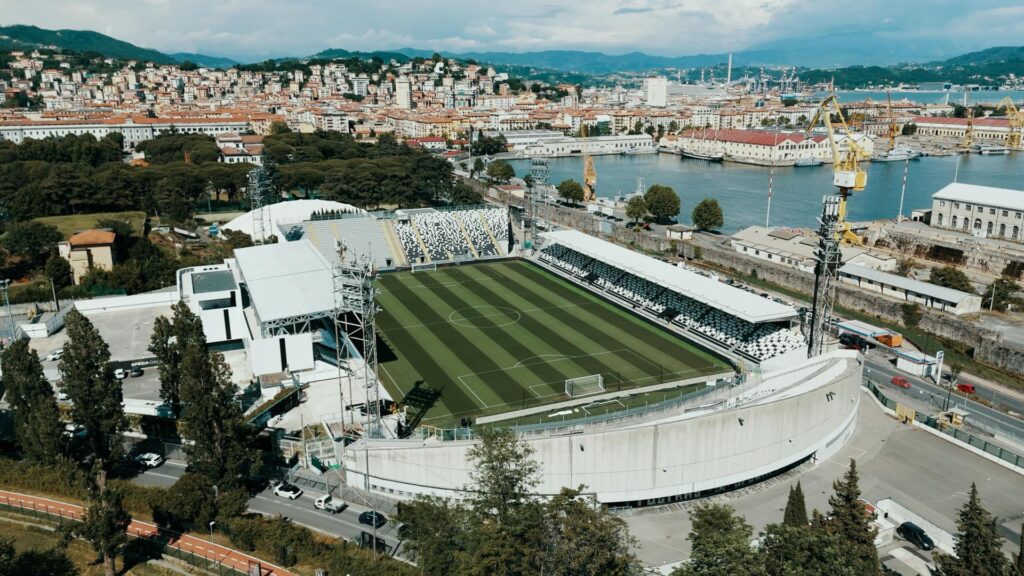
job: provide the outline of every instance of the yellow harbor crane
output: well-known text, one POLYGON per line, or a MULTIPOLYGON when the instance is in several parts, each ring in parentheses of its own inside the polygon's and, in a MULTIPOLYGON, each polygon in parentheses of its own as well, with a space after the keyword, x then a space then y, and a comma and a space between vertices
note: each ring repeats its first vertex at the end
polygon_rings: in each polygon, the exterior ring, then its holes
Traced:
POLYGON ((887 132, 888 139, 887 148, 887 152, 891 152, 895 147, 898 130, 898 126, 896 117, 892 107, 891 96, 890 92, 887 89, 886 93, 887 107, 887 117, 888 121, 887 132))
POLYGON ((973 145, 974 121, 974 109, 969 107, 966 111, 966 115, 967 123, 963 138, 960 145, 960 149, 970 152, 973 145))
POLYGON ((868 176, 859 163, 870 156, 854 139, 840 109, 834 93, 827 97, 819 104, 814 117, 809 124, 805 132, 808 136, 819 122, 825 127, 833 159, 834 185, 838 188, 839 203, 838 221, 836 231, 839 239, 855 245, 863 244, 862 238, 852 231, 850 224, 846 220, 846 211, 847 201, 852 192, 864 190, 868 176), (844 138, 842 150, 836 140, 837 130, 844 138), (833 115, 837 119, 833 123, 833 115))
POLYGON ((1022 132, 1024 132, 1024 111, 1018 110, 1011 98, 1005 96, 999 103, 997 107, 1005 108, 1006 114, 1009 121, 1009 130, 1007 134, 1005 145, 1012 150, 1022 150, 1022 132))

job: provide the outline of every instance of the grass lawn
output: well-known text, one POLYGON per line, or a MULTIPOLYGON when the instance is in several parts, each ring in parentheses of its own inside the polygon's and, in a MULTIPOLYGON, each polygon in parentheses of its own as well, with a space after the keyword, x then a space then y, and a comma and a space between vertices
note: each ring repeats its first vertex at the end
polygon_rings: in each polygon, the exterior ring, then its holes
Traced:
POLYGON ((626 389, 686 379, 730 370, 726 362, 668 332, 532 264, 520 260, 444 268, 428 272, 386 274, 380 277, 378 302, 382 309, 376 319, 382 343, 379 349, 382 382, 397 402, 408 397, 411 404, 424 407, 422 423, 444 427, 457 425, 462 417, 476 417, 566 400, 565 379, 602 373, 606 390, 626 389))
POLYGON ((135 235, 142 235, 145 213, 140 211, 123 212, 79 214, 43 217, 35 219, 36 221, 54 226, 67 238, 80 231, 93 228, 99 220, 109 219, 124 220, 129 220, 135 235))

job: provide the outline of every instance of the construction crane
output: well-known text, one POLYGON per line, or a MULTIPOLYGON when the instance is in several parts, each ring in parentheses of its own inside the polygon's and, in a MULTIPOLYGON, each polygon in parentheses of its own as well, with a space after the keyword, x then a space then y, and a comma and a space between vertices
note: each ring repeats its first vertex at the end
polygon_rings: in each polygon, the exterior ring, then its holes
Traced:
POLYGON ((1009 121, 1009 127, 1005 143, 1006 147, 1012 150, 1021 150, 1022 138, 1022 132, 1024 132, 1024 111, 1018 110, 1011 98, 1005 96, 999 103, 997 107, 1005 109, 1007 117, 1009 121))
POLYGON ((967 122, 964 135, 960 145, 961 149, 969 152, 972 148, 973 144, 974 122, 974 109, 969 107, 966 111, 966 116, 967 122))
POLYGON ((863 190, 867 180, 867 174, 860 166, 860 162, 868 158, 869 154, 854 140, 833 92, 819 104, 813 118, 804 133, 808 136, 820 121, 826 129, 829 144, 831 149, 833 162, 833 181, 838 190, 839 201, 838 210, 838 219, 836 233, 839 239, 855 245, 860 245, 864 242, 852 229, 846 218, 847 202, 852 192, 863 190), (841 149, 836 140, 837 130, 844 138, 845 149, 841 149), (833 123, 833 115, 837 119, 833 123))
POLYGON ((887 103, 888 127, 888 137, 887 152, 891 152, 895 147, 896 139, 898 128, 895 115, 893 111, 890 92, 887 89, 886 93, 887 103))

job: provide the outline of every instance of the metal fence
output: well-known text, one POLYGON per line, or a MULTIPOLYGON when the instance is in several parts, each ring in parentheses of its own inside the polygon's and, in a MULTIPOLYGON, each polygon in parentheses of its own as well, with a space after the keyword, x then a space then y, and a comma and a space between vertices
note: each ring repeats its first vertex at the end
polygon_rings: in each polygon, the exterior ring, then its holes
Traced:
MULTIPOLYGON (((144 546, 151 555, 172 557, 217 576, 248 576, 248 572, 223 564, 224 556, 218 556, 213 550, 206 550, 203 556, 191 550, 185 550, 176 542, 172 542, 168 535, 145 533, 138 529, 129 528, 128 535, 133 541, 144 546)), ((0 511, 18 514, 59 526, 70 524, 77 524, 81 522, 81 516, 69 511, 63 511, 55 507, 47 507, 3 497, 0 501, 0 511)))
MULTIPOLYGON (((997 444, 988 441, 981 437, 952 426, 943 426, 937 418, 915 411, 914 420, 924 425, 943 433, 1023 470, 1024 470, 1024 455, 1017 453, 997 444)), ((888 409, 896 411, 899 403, 885 396, 877 383, 866 376, 863 381, 865 387, 888 409)))

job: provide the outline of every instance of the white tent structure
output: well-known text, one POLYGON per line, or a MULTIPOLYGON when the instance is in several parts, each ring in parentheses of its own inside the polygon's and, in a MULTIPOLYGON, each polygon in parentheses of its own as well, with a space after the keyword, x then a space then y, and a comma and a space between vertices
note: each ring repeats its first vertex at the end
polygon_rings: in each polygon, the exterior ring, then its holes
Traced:
POLYGON ((255 220, 260 217, 260 213, 265 213, 267 217, 264 221, 271 225, 263 227, 263 237, 258 238, 253 237, 254 241, 261 242, 271 235, 280 235, 281 225, 295 224, 309 220, 314 212, 327 211, 366 212, 351 205, 332 201, 308 199, 282 202, 266 206, 257 211, 251 211, 236 218, 222 227, 225 229, 242 232, 254 237, 258 228, 255 220))

